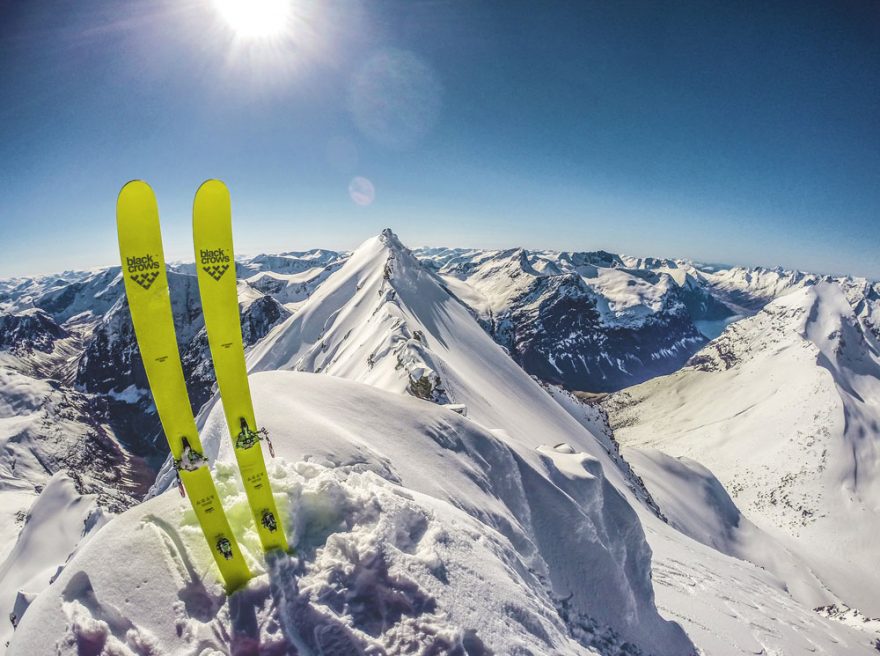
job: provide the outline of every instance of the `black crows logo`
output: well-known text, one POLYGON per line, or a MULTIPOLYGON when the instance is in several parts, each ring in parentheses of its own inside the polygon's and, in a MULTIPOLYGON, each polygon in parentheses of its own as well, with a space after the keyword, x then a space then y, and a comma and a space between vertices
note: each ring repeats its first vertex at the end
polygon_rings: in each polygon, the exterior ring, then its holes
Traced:
POLYGON ((158 277, 159 273, 155 271, 151 272, 138 274, 130 274, 130 278, 145 289, 149 289, 153 283, 158 277))
POLYGON ((229 268, 231 259, 221 247, 217 249, 200 249, 200 260, 204 271, 218 282, 229 268))
POLYGON ((158 277, 160 266, 153 255, 148 254, 140 257, 135 256, 131 257, 126 257, 126 266, 131 279, 146 290, 149 289, 158 277))
POLYGON ((203 270, 209 274, 213 278, 218 281, 219 281, 229 267, 228 263, 223 265, 215 265, 208 267, 203 267, 203 270))

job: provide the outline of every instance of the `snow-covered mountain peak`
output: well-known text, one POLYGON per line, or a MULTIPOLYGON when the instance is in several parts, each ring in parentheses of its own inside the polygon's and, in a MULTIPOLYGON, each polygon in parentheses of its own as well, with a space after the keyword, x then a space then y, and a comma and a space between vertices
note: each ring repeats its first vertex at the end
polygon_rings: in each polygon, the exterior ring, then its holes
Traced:
POLYGON ((378 236, 378 239, 386 246, 391 249, 398 250, 407 250, 398 237, 391 228, 384 228, 378 236))
POLYGON ((448 294, 440 288, 434 275, 427 270, 389 229, 366 241, 356 249, 342 268, 330 276, 296 314, 276 330, 252 355, 255 369, 295 368, 299 370, 327 372, 365 380, 383 388, 399 392, 407 392, 440 402, 448 401, 440 376, 425 343, 425 331, 413 321, 406 302, 425 303, 438 293, 448 298, 448 294))
MULTIPOLYGON (((237 597, 260 623, 259 645, 267 650, 298 633, 315 653, 347 653, 415 643, 439 653, 639 653, 690 653, 691 645, 655 611, 682 624, 705 653, 870 653, 865 635, 838 622, 849 604, 876 616, 865 535, 877 533, 878 462, 876 442, 880 324, 880 287, 872 282, 773 270, 733 272, 679 260, 639 259, 607 253, 436 248, 410 250, 386 229, 349 254, 318 249, 237 259, 241 316, 259 421, 269 429, 281 458, 269 466, 300 560, 284 572, 271 569, 237 597), (565 392, 553 383, 580 390, 611 391, 678 368, 732 317, 727 302, 738 289, 751 305, 745 316, 678 373, 610 396, 565 392), (379 622, 363 608, 390 596, 402 603, 379 622), (627 448, 626 444, 656 444, 668 453, 627 448), (284 605, 270 595, 271 586, 290 595, 284 605), (319 642, 330 634, 338 650, 319 642)), ((110 523, 87 550, 78 531, 38 559, 28 561, 29 529, 54 525, 67 500, 90 494, 111 513, 129 504, 153 471, 138 456, 161 459, 163 443, 131 331, 117 267, 0 283, 0 321, 38 321, 25 331, 34 349, 0 349, 0 529, 0 551, 28 564, 26 576, 16 576, 16 562, 0 563, 0 610, 16 613, 15 653, 74 652, 81 637, 120 651, 235 650, 235 609, 209 590, 203 539, 173 490, 110 523), (120 583, 130 571, 162 582, 133 591, 120 583), (79 548, 51 589, 41 592, 72 549, 79 548), (107 558, 141 548, 142 561, 107 558), (24 521, 29 507, 41 521, 24 521)), ((229 451, 190 262, 169 265, 172 303, 191 398, 223 497, 239 530, 248 514, 229 451)), ((246 529, 240 539, 260 572, 259 547, 246 529)), ((165 490, 173 476, 166 468, 152 489, 165 490)))
POLYGON ((798 288, 815 284, 824 278, 820 276, 795 270, 787 270, 781 267, 770 268, 764 267, 733 267, 710 272, 703 272, 707 280, 717 292, 727 301, 732 304, 753 312, 758 310, 765 304, 798 288))
MULTIPOLYGON (((806 284, 791 289, 751 317, 736 322, 696 354, 682 370, 615 394, 606 403, 618 439, 626 446, 659 448, 670 455, 695 459, 715 474, 747 518, 772 535, 779 536, 821 585, 810 584, 809 602, 819 605, 823 591, 831 591, 847 604, 871 615, 880 612, 874 592, 880 583, 871 567, 873 552, 864 541, 864 535, 880 532, 880 446, 877 439, 880 422, 880 360, 858 302, 855 308, 840 281, 806 280, 806 284), (845 563, 831 554, 845 555, 845 563)), ((747 556, 762 564, 763 555, 747 556)))
POLYGON ((511 264, 515 262, 516 267, 526 273, 532 275, 539 275, 538 271, 535 269, 530 260, 530 252, 523 248, 516 248, 506 252, 505 254, 506 258, 510 260, 511 264))
MULTIPOLYGON (((821 352, 828 361, 853 370, 863 370, 871 366, 869 362, 880 363, 880 354, 857 313, 864 300, 859 299, 855 308, 851 303, 851 299, 841 285, 831 282, 820 282, 807 288, 807 295, 811 303, 803 328, 803 333, 821 352)), ((880 368, 875 373, 880 374, 880 368)))
POLYGON ((0 314, 0 350, 5 350, 15 354, 22 354, 37 351, 48 353, 52 351, 57 340, 69 337, 70 333, 59 325, 43 310, 36 308, 30 308, 14 314, 0 314))
POLYGON ((838 282, 817 281, 795 289, 769 303, 754 316, 730 325, 722 335, 692 357, 689 365, 705 370, 729 369, 739 363, 793 346, 814 350, 816 358, 825 366, 836 368, 842 366, 852 369, 861 369, 877 358, 878 353, 871 332, 872 326, 861 319, 856 310, 864 310, 863 300, 856 299, 856 308, 846 291, 838 282))
POLYGON ((558 259, 572 269, 581 272, 583 276, 590 268, 594 269, 598 267, 605 268, 625 267, 624 262, 620 256, 603 250, 596 251, 564 252, 558 253, 558 259))
MULTIPOLYGON (((527 460, 538 459, 537 446, 566 442, 601 461, 608 477, 625 491, 638 485, 621 470, 595 436, 572 418, 548 393, 510 359, 477 322, 465 306, 447 291, 443 280, 406 250, 390 248, 379 238, 367 240, 292 317, 278 327, 250 353, 251 371, 286 369, 317 372, 348 378, 398 393, 406 393, 442 404, 454 404, 456 410, 491 429, 503 430, 509 443, 519 446, 527 460)), ((578 277, 539 278, 552 284, 582 284, 578 277)))

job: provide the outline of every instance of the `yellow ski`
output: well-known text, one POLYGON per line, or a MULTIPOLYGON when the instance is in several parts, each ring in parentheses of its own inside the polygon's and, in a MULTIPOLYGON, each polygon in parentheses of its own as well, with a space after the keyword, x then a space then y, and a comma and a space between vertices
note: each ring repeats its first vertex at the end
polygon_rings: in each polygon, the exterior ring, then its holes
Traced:
POLYGON ((257 427, 247 376, 240 321, 232 236, 230 196, 226 186, 218 180, 208 180, 196 192, 193 213, 193 231, 197 274, 206 328, 220 394, 242 479, 264 551, 279 549, 287 551, 288 545, 272 493, 260 442, 269 436, 257 427))
POLYGON ((122 188, 117 201, 117 227, 124 284, 137 340, 157 410, 173 456, 179 479, 188 496, 225 584, 227 592, 231 592, 248 581, 251 575, 231 529, 217 493, 200 441, 186 389, 174 326, 161 237, 157 205, 152 189, 143 181, 131 181, 122 188))

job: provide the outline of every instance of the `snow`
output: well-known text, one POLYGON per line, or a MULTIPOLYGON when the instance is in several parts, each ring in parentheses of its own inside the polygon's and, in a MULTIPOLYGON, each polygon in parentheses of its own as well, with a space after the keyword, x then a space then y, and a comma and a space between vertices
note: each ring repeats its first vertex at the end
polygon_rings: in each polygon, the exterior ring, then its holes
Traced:
POLYGON ((13 624, 24 612, 27 602, 47 587, 57 569, 63 566, 66 559, 104 523, 105 519, 96 506, 94 497, 81 495, 77 492, 71 479, 63 474, 55 474, 28 511, 24 526, 14 544, 0 566, 0 608, 9 612, 10 623, 0 623, 0 644, 5 644, 12 634, 13 624))
POLYGON ((146 390, 139 388, 135 385, 130 385, 120 392, 112 390, 107 394, 116 400, 132 404, 136 404, 149 394, 146 390))
POLYGON ((662 309, 667 301, 667 297, 672 285, 672 278, 663 275, 657 284, 653 284, 628 272, 616 269, 600 268, 595 278, 590 279, 590 283, 601 297, 600 309, 606 322, 627 325, 638 325, 648 317, 662 309))
POLYGON ((353 254, 344 267, 326 282, 296 314, 273 330, 249 355, 252 371, 287 369, 315 371, 356 380, 399 393, 408 391, 413 367, 428 369, 439 374, 439 384, 448 402, 466 404, 469 417, 486 427, 504 430, 526 459, 535 462, 537 446, 567 442, 607 464, 607 476, 620 487, 627 488, 627 481, 589 430, 569 415, 490 338, 458 300, 447 293, 438 278, 420 265, 392 236, 369 240, 353 254), (386 279, 386 265, 390 265, 390 277, 386 279))
POLYGON ((8 291, 12 300, 7 311, 23 310, 34 307, 41 308, 50 314, 59 324, 77 316, 81 321, 85 317, 96 318, 108 310, 116 300, 121 292, 122 284, 119 267, 109 267, 91 271, 77 272, 66 272, 57 276, 49 276, 23 281, 14 289, 8 291))
POLYGON ((501 251, 463 251, 459 249, 422 249, 417 254, 426 267, 439 274, 445 287, 468 307, 499 344, 508 349, 514 359, 530 373, 570 389, 611 391, 678 369, 705 341, 694 321, 716 320, 731 314, 731 309, 712 296, 708 280, 694 267, 665 262, 651 263, 652 268, 627 268, 622 258, 607 252, 583 252, 527 251, 520 248, 501 251))
POLYGON ((22 362, 5 352, 0 362, 0 618, 0 652, 12 633, 11 613, 20 618, 28 600, 48 586, 51 578, 83 540, 103 523, 104 517, 97 508, 97 496, 82 493, 89 489, 106 489, 105 505, 121 505, 133 477, 133 460, 119 451, 119 445, 103 437, 94 421, 85 419, 87 404, 77 393, 63 390, 56 382, 38 379, 12 368, 22 366, 22 362), (120 459, 111 467, 106 466, 108 452, 117 453, 120 459), (107 479, 113 479, 114 488, 102 487, 107 479), (72 476, 65 475, 66 470, 72 470, 72 476))
POLYGON ((0 563, 5 562, 14 546, 16 538, 24 521, 28 508, 32 505, 37 496, 32 487, 23 482, 18 484, 8 480, 4 480, 0 497, 1 501, 0 506, 0 563))
MULTIPOLYGON (((16 612, 19 628, 0 624, 0 654, 9 639, 9 654, 430 653, 485 654, 877 654, 875 536, 880 534, 877 429, 880 424, 880 291, 873 282, 767 270, 701 270, 688 262, 588 253, 420 249, 417 258, 388 230, 350 254, 319 251, 263 256, 238 261, 240 301, 284 303, 293 313, 248 351, 257 418, 269 430, 278 456, 268 467, 294 556, 262 554, 230 450, 228 430, 216 395, 197 419, 223 502, 255 577, 244 589, 227 598, 188 502, 178 496, 167 464, 155 483, 155 497, 109 520, 75 478, 47 471, 66 458, 94 477, 70 443, 87 440, 86 397, 39 377, 43 360, 70 358, 79 335, 61 339, 48 355, 0 355, 0 613, 16 612), (700 328, 719 335, 680 372, 589 403, 526 375, 477 322, 506 309, 512 298, 547 276, 569 276, 595 292, 605 323, 637 325, 678 302, 678 291, 719 294, 751 318, 700 328)), ((86 333, 96 321, 119 321, 118 276, 109 269, 44 279, 0 281, 6 310, 37 316, 44 303, 86 333), (93 307, 83 295, 99 288, 105 291, 93 307)), ((179 309, 199 315, 187 265, 176 266, 179 309)), ((122 380, 109 397, 137 403, 143 390, 122 380)), ((639 364, 612 350, 604 357, 626 369, 639 364)), ((188 344, 202 328, 198 319, 180 333, 188 344)), ((118 481, 133 476, 123 457, 118 481)))
MULTIPOLYGON (((602 319, 607 325, 628 326, 639 326, 649 317, 666 307, 670 290, 676 286, 675 277, 664 273, 656 281, 643 278, 633 272, 614 267, 620 264, 608 253, 606 258, 591 260, 589 265, 581 263, 587 254, 560 253, 549 251, 528 252, 522 249, 513 249, 506 251, 467 251, 450 258, 438 259, 444 263, 440 269, 444 282, 457 297, 483 317, 493 314, 498 315, 509 309, 513 301, 527 293, 538 277, 576 273, 582 276, 586 285, 595 295, 602 319)), ((433 263, 438 261, 437 255, 424 255, 421 250, 418 255, 433 263)), ((679 286, 685 282, 683 272, 679 272, 682 281, 679 286)))
POLYGON ((766 570, 778 574, 786 584, 777 584, 777 588, 786 590, 808 609, 827 603, 828 599, 821 582, 811 571, 807 564, 779 541, 756 526, 744 516, 715 476, 699 463, 684 457, 674 458, 654 449, 625 449, 625 456, 642 478, 655 501, 671 525, 689 537, 724 554, 753 563, 766 570))
POLYGON ((210 449, 219 453, 214 475, 225 506, 257 577, 243 591, 224 599, 210 565, 211 557, 184 500, 173 489, 117 517, 75 554, 54 585, 34 601, 13 637, 8 654, 75 653, 78 644, 98 645, 124 653, 189 653, 207 649, 222 652, 245 640, 257 641, 264 653, 282 653, 283 644, 302 644, 314 653, 357 653, 352 645, 395 653, 447 653, 467 645, 468 653, 526 653, 585 654, 593 644, 604 653, 630 653, 623 640, 644 631, 639 641, 657 654, 686 654, 688 642, 675 626, 664 622, 645 604, 648 551, 638 526, 624 500, 603 479, 598 461, 588 456, 539 452, 539 468, 525 464, 500 436, 440 406, 333 377, 291 372, 269 372, 251 376, 257 414, 271 433, 278 457, 269 466, 284 525, 296 550, 296 558, 263 559, 235 467, 229 464, 229 440, 219 406, 207 416, 203 432, 210 449), (573 590, 563 597, 553 582, 563 559, 596 604, 588 614, 573 590), (108 554, 137 554, 136 558, 108 558, 108 554), (607 515, 590 512, 597 504, 607 515))
MULTIPOLYGON (((764 536, 763 554, 750 553, 761 545, 736 533, 738 543, 722 549, 759 564, 783 579, 795 597, 812 606, 841 602, 870 616, 880 615, 875 537, 880 534, 880 449, 876 440, 880 419, 880 357, 869 345, 864 328, 837 283, 819 283, 782 296, 755 316, 734 324, 692 359, 693 366, 620 393, 607 404, 618 439, 626 446, 658 448, 671 456, 698 461, 716 476, 744 516, 772 540, 774 556, 764 536), (780 559, 780 548, 795 554, 780 559)), ((663 496, 663 480, 656 468, 673 469, 659 460, 633 451, 624 450, 653 493, 663 496)), ((719 528, 689 512, 694 521, 713 535, 719 528)))
MULTIPOLYGON (((575 471, 593 458, 601 462, 604 474, 627 496, 636 485, 625 473, 627 467, 616 467, 606 449, 599 448, 596 435, 579 431, 545 403, 546 399, 518 369, 513 368, 481 331, 471 331, 474 322, 462 312, 456 302, 435 290, 442 285, 412 264, 392 241, 379 239, 367 243, 353 255, 347 266, 320 288, 314 298, 252 353, 254 369, 295 368, 349 377, 400 392, 406 389, 405 379, 394 358, 381 358, 381 349, 370 348, 378 332, 395 331, 402 342, 417 330, 424 334, 427 348, 420 354, 442 373, 441 383, 449 399, 466 403, 471 417, 485 426, 496 427, 507 444, 517 446, 525 459, 538 455, 566 480, 575 471), (547 453, 547 445, 567 444, 576 462, 560 468, 558 456, 547 453), (391 276, 379 275, 390 262, 391 276), (543 435, 543 443, 536 443, 534 435, 543 435)), ((776 577, 765 575, 759 567, 730 557, 750 557, 761 563, 778 563, 780 572, 795 585, 795 573, 812 593, 810 575, 796 566, 783 566, 787 547, 755 530, 754 545, 724 552, 707 549, 695 564, 680 563, 671 544, 686 552, 699 548, 688 537, 662 523, 646 503, 635 504, 656 554, 661 548, 667 555, 653 565, 655 573, 673 568, 691 578, 700 578, 705 570, 721 569, 737 580, 761 581, 732 593, 720 579, 707 590, 705 602, 715 604, 713 612, 724 612, 726 602, 748 605, 748 596, 758 589, 774 598, 778 608, 792 622, 812 622, 815 634, 809 638, 818 644, 837 627, 817 622, 806 597, 792 598, 776 577)), ((695 610, 692 598, 683 597, 676 578, 664 606, 668 616, 680 620, 689 632, 698 631, 704 642, 698 644, 709 653, 723 653, 731 645, 725 632, 699 629, 706 617, 703 610, 695 610)), ((742 613, 740 622, 727 625, 750 637, 744 644, 785 644, 786 637, 766 636, 752 624, 755 618, 742 613)), ((864 653, 865 636, 858 636, 849 653, 864 653)))
POLYGON ((821 654, 829 656, 876 655, 875 643, 878 634, 825 618, 789 595, 781 581, 768 572, 745 561, 727 557, 699 543, 682 541, 672 534, 647 530, 654 554, 653 572, 658 607, 664 615, 680 622, 705 655, 742 656, 760 654, 791 656, 821 654))
POLYGON ((732 267, 711 272, 703 272, 707 280, 716 292, 724 297, 725 301, 741 310, 743 314, 751 314, 768 302, 774 300, 806 286, 811 286, 822 280, 822 276, 796 271, 790 271, 779 268, 769 269, 761 267, 750 268, 732 267))
POLYGON ((338 262, 326 266, 312 267, 296 273, 284 274, 271 271, 263 271, 246 279, 247 285, 258 290, 263 293, 270 294, 289 309, 294 310, 305 301, 326 278, 342 264, 338 262))

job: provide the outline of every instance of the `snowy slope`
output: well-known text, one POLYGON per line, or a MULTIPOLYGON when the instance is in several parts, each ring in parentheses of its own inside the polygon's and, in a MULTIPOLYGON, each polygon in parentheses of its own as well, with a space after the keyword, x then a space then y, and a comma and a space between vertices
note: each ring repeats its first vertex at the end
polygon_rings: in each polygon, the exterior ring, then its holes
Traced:
MULTIPOLYGON (((399 393, 404 392, 441 402, 465 403, 468 416, 487 428, 496 430, 524 461, 549 478, 560 468, 554 451, 537 451, 538 447, 568 443, 588 461, 595 461, 619 488, 628 491, 630 482, 588 431, 571 417, 496 345, 458 300, 450 295, 433 272, 426 270, 389 230, 358 248, 343 268, 328 280, 291 319, 279 326, 250 353, 253 370, 293 369, 320 372, 356 380, 399 393)), ((592 577, 572 562, 566 552, 553 549, 548 572, 559 596, 571 595, 572 602, 592 616, 612 621, 608 614, 615 603, 606 597, 599 608, 588 587, 572 584, 592 577)), ((644 617, 652 612, 648 608, 625 614, 630 622, 642 615, 638 628, 617 623, 618 630, 638 636, 649 626, 644 617)), ((566 533, 565 521, 547 526, 541 533, 566 533)), ((643 602, 650 590, 642 590, 634 596, 619 589, 617 593, 643 602)), ((626 526, 625 514, 632 512, 621 498, 617 512, 626 526)), ((590 510, 591 522, 598 523, 597 514, 609 512, 601 506, 590 510)), ((559 545, 565 536, 556 534, 551 544, 559 545)), ((542 512, 537 516, 545 523, 549 518, 542 512)))
MULTIPOLYGON (((809 589, 792 579, 791 589, 808 603, 841 601, 870 615, 880 615, 875 536, 880 535, 880 355, 872 344, 869 331, 839 284, 823 282, 796 290, 768 305, 758 315, 734 324, 693 358, 689 366, 667 378, 660 378, 615 395, 606 403, 619 441, 629 447, 654 447, 674 456, 696 460, 716 475, 745 517, 807 565, 822 587, 809 589)), ((646 473, 657 468, 643 456, 633 456, 637 472, 641 461, 646 473)))
POLYGON ((799 656, 820 654, 824 656, 876 655, 876 645, 880 635, 880 622, 864 622, 863 617, 849 614, 846 621, 837 621, 804 605, 791 595, 785 581, 768 571, 749 562, 725 555, 695 541, 682 540, 679 535, 647 526, 646 532, 653 551, 652 569, 658 607, 663 615, 681 623, 702 654, 709 656, 749 656, 757 654, 780 656, 799 656))
POLYGON ((39 343, 45 351, 0 350, 0 615, 0 647, 12 632, 14 619, 20 617, 29 599, 49 585, 50 578, 84 537, 101 524, 102 510, 118 511, 130 506, 147 487, 138 460, 126 452, 108 425, 102 407, 87 395, 66 388, 54 380, 45 380, 32 372, 55 359, 55 347, 69 338, 62 338, 51 344, 39 343))
POLYGON ((0 565, 0 607, 9 619, 9 624, 0 625, 0 644, 5 644, 11 636, 14 627, 25 612, 30 602, 45 589, 72 553, 89 539, 108 519, 92 495, 82 495, 74 481, 62 472, 53 476, 29 508, 17 537, 0 565))
MULTIPOLYGON (((140 500, 152 484, 155 471, 145 460, 151 456, 161 461, 168 450, 164 440, 158 440, 158 426, 135 345, 117 268, 18 282, 4 287, 4 309, 0 321, 0 530, 0 650, 32 597, 49 584, 51 578, 85 536, 102 522, 91 521, 84 527, 83 516, 96 517, 119 512, 140 500)), ((182 334, 188 341, 184 355, 194 390, 204 389, 199 404, 210 394, 214 370, 205 366, 208 350, 203 328, 195 320, 200 314, 192 276, 171 272, 172 296, 182 334)), ((242 283, 244 338, 253 343, 289 314, 279 303, 242 283)))
MULTIPOLYGON (((849 608, 826 588, 805 562, 779 540, 753 524, 741 513, 716 477, 706 467, 686 458, 675 458, 653 449, 627 448, 617 458, 624 469, 634 465, 634 491, 644 504, 637 506, 652 552, 652 574, 658 607, 664 616, 679 621, 703 654, 744 655, 764 652, 774 654, 870 654, 880 636, 880 622, 849 608)), ((564 408, 599 437, 612 456, 619 451, 603 407, 580 402, 573 394, 549 387, 551 392, 564 408)))
MULTIPOLYGON (((16 632, 8 654, 76 653, 77 648, 128 654, 223 652, 251 641, 251 653, 283 653, 291 643, 304 653, 345 654, 367 653, 568 654, 638 654, 632 638, 649 654, 685 654, 690 645, 676 626, 662 621, 650 607, 649 554, 634 514, 603 478, 596 462, 585 457, 562 464, 552 452, 530 465, 508 443, 468 419, 436 405, 333 377, 270 371, 251 377, 257 413, 272 435, 278 456, 271 471, 288 533, 297 549, 298 560, 274 562, 241 594, 225 600, 209 570, 210 556, 183 502, 173 490, 134 509, 109 524, 74 557, 54 585, 34 602, 16 632), (613 620, 613 625, 586 612, 577 594, 559 595, 552 565, 557 552, 573 564, 577 584, 590 590, 596 612, 613 620), (139 558, 108 558, 108 554, 138 553, 139 558), (564 515, 569 531, 556 531, 564 515)), ((248 513, 238 480, 229 464, 229 440, 219 406, 208 415, 203 433, 211 450, 219 450, 218 485, 255 570, 265 570, 254 531, 246 529, 248 513)))
MULTIPOLYGON (((476 424, 444 408, 332 377, 271 371, 251 377, 258 415, 271 433, 278 456, 270 467, 286 529, 299 559, 264 564, 237 476, 229 463, 229 439, 219 406, 206 417, 203 433, 210 451, 220 454, 214 476, 257 576, 244 593, 225 599, 212 572, 210 556, 184 500, 173 489, 112 521, 71 560, 54 585, 31 604, 14 637, 8 654, 145 653, 289 653, 291 643, 304 653, 343 654, 369 653, 568 654, 602 654, 638 653, 607 628, 573 610, 568 600, 554 595, 545 573, 537 566, 551 546, 533 539, 522 507, 527 497, 540 504, 532 515, 583 517, 577 505, 596 497, 597 478, 583 470, 583 457, 560 451, 548 454, 569 494, 517 459, 511 446, 476 424)), ((875 653, 864 634, 799 606, 769 573, 688 540, 680 540, 660 522, 647 528, 653 547, 653 580, 663 612, 683 623, 706 654, 863 654, 875 653)), ((558 545, 586 576, 599 567, 589 550, 572 547, 580 531, 570 529, 558 545)), ((666 652, 656 632, 643 653, 690 653, 686 643, 666 652)), ((607 599, 608 589, 592 589, 598 601, 607 599)))

